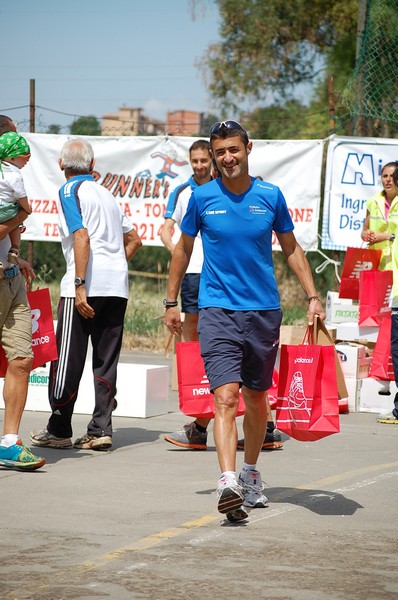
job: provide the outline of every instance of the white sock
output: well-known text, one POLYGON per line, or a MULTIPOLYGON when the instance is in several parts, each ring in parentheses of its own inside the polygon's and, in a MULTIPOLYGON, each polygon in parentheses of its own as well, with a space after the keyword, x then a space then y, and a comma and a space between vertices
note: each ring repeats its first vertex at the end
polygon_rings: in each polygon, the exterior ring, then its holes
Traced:
POLYGON ((232 478, 236 480, 236 473, 233 471, 224 471, 226 472, 222 472, 220 478, 225 477, 227 477, 232 478))
POLYGON ((256 469, 256 464, 248 464, 244 462, 242 467, 242 471, 255 471, 256 469))
POLYGON ((3 436, 2 435, 0 445, 4 447, 9 447, 15 444, 18 440, 19 439, 18 434, 7 434, 3 436))

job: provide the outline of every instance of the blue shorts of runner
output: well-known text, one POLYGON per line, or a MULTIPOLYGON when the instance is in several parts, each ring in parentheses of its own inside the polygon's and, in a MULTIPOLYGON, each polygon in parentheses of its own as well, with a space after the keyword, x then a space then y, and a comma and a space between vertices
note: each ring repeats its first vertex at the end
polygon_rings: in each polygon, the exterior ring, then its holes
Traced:
POLYGON ((206 308, 200 310, 198 327, 200 346, 211 391, 222 385, 233 382, 238 382, 248 388, 257 391, 264 391, 272 387, 272 376, 278 349, 280 328, 282 317, 282 310, 240 311, 234 311, 218 308, 206 308))
POLYGON ((199 288, 200 278, 200 273, 187 273, 184 277, 182 282, 181 289, 181 302, 182 306, 181 310, 185 313, 197 314, 199 313, 198 302, 199 288))

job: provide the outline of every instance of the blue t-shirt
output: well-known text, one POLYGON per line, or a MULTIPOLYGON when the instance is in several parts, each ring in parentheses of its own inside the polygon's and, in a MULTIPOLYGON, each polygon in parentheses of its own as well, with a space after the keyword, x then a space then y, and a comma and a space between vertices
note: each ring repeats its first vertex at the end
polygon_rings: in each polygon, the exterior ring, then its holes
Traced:
POLYGON ((189 185, 192 191, 198 187, 198 185, 194 179, 192 174, 188 181, 176 187, 171 194, 169 198, 164 216, 164 218, 172 218, 178 199, 179 194, 185 189, 186 189, 189 185))
POLYGON ((94 181, 92 174, 84 174, 82 175, 78 175, 71 178, 62 185, 59 191, 59 196, 69 233, 72 233, 85 227, 83 224, 82 216, 78 194, 79 186, 85 181, 94 181))
POLYGON ((182 232, 194 238, 200 230, 202 238, 204 253, 204 262, 201 275, 199 297, 199 308, 215 307, 233 310, 273 310, 281 308, 274 272, 272 254, 272 232, 283 233, 292 231, 294 227, 283 195, 279 188, 269 183, 252 178, 251 186, 245 193, 238 195, 230 193, 223 185, 219 178, 205 185, 197 187, 191 196, 186 214, 181 225, 182 232))

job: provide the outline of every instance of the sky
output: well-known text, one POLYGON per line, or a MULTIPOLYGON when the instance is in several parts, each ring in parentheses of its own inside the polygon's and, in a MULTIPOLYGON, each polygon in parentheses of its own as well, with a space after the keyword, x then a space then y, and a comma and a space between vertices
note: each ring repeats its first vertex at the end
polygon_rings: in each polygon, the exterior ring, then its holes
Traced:
POLYGON ((0 15, 2 46, 2 59, 0 63, 0 114, 11 116, 18 125, 20 131, 29 131, 30 80, 35 79, 36 132, 45 132, 50 124, 61 125, 61 133, 69 133, 69 127, 75 117, 93 115, 100 119, 106 113, 116 113, 121 106, 142 108, 147 117, 165 121, 167 111, 188 110, 217 114, 217 108, 209 97, 202 72, 195 64, 202 62, 208 46, 219 40, 219 15, 214 0, 69 0, 18 0, 14 2, 0 0, 0 15), (195 18, 191 17, 193 3, 195 7, 195 18))

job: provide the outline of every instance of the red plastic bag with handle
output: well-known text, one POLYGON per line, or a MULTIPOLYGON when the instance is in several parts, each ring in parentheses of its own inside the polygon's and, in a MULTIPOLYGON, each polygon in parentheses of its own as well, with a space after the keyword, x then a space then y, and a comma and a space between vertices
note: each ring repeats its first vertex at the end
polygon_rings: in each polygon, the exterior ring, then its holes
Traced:
POLYGON ((368 270, 377 269, 381 259, 382 251, 368 248, 356 248, 348 247, 346 251, 341 278, 339 293, 339 298, 349 298, 357 300, 359 299, 359 275, 361 271, 368 270))
POLYGON ((278 400, 276 411, 276 426, 279 430, 300 441, 315 441, 340 431, 338 391, 335 363, 335 350, 333 345, 322 345, 313 343, 313 326, 307 328, 306 337, 303 344, 297 345, 282 345, 281 350, 279 373, 278 400))
MULTIPOLYGON (((32 321, 32 348, 34 356, 32 369, 45 364, 47 362, 54 360, 58 357, 50 297, 49 288, 38 289, 27 293, 29 304, 31 309, 32 321)), ((5 377, 8 366, 7 360, 3 349, 0 345, 0 377, 5 377)))
POLYGON ((383 319, 391 313, 390 302, 390 298, 393 279, 391 270, 375 270, 361 271, 359 279, 359 311, 358 326, 380 326, 383 319))
POLYGON ((371 368, 370 366, 369 377, 376 379, 393 381, 395 380, 391 352, 391 314, 382 320, 372 357, 371 368))
MULTIPOLYGON (((205 372, 204 364, 200 352, 200 344, 197 340, 192 342, 176 342, 176 352, 178 383, 179 405, 180 409, 185 415, 200 418, 213 418, 215 410, 214 401, 214 397, 210 390, 209 382, 205 372)), ((240 398, 237 415, 243 415, 245 411, 245 405, 241 393, 240 398)))

